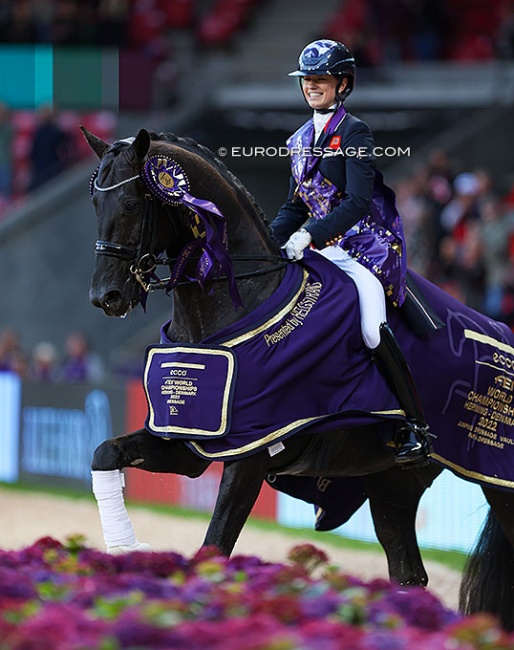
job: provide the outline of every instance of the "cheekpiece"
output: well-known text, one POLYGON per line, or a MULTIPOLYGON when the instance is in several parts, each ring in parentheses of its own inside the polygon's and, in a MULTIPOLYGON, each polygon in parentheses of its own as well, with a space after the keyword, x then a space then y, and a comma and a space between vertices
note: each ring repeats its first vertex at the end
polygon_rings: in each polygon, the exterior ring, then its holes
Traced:
POLYGON ((145 183, 151 193, 167 204, 178 205, 182 203, 185 195, 189 193, 190 184, 189 180, 181 166, 174 159, 161 155, 149 157, 144 163, 142 176, 145 183))

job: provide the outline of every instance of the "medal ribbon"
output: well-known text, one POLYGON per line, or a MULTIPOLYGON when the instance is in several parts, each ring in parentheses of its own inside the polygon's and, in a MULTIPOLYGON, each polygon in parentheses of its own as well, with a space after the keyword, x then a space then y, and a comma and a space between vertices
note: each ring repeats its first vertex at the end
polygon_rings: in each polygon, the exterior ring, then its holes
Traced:
POLYGON ((197 198, 189 193, 189 180, 184 171, 177 162, 164 156, 153 156, 146 161, 143 170, 143 178, 152 193, 166 203, 173 205, 184 205, 192 211, 190 218, 193 231, 197 236, 183 248, 176 261, 166 288, 167 292, 174 288, 184 273, 186 265, 192 254, 199 246, 203 249, 196 267, 195 277, 203 290, 206 283, 217 279, 224 274, 228 278, 230 296, 236 309, 243 305, 236 282, 232 262, 228 253, 228 243, 226 219, 215 204, 207 200, 197 198))

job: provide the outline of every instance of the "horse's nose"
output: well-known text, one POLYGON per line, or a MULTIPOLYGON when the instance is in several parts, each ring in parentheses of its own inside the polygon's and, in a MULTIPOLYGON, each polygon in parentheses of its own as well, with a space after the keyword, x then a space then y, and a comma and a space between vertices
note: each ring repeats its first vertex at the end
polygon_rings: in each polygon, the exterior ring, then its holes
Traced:
POLYGON ((95 307, 103 309, 108 311, 112 311, 116 312, 120 305, 122 301, 122 297, 120 292, 116 290, 112 290, 102 294, 100 294, 92 290, 90 292, 90 301, 95 307))

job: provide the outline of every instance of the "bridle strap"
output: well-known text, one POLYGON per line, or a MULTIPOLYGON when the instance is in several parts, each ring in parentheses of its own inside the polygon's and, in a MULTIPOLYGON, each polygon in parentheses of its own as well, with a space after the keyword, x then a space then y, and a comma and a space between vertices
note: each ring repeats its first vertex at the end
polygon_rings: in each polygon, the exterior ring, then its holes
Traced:
POLYGON ((119 244, 103 240, 98 240, 95 245, 95 253, 98 255, 105 255, 128 261, 134 260, 135 256, 135 249, 119 244))
POLYGON ((99 186, 96 176, 93 181, 93 186, 95 190, 102 192, 106 192, 115 189, 124 185, 136 179, 140 178, 140 174, 138 174, 129 178, 128 178, 110 186, 104 187, 99 186))
POLYGON ((118 243, 105 240, 98 240, 95 245, 95 253, 98 255, 104 255, 112 257, 137 264, 150 248, 153 234, 155 219, 155 205, 152 195, 146 193, 144 199, 142 224, 141 222, 140 239, 136 249, 118 243))
POLYGON ((148 193, 145 193, 143 207, 143 216, 140 234, 140 239, 134 262, 138 261, 151 250, 151 245, 154 233, 155 217, 155 202, 152 195, 148 193))
MULTIPOLYGON (((166 290, 167 293, 171 288, 179 286, 191 285, 197 282, 194 278, 188 278, 184 280, 179 280, 183 275, 183 269, 180 264, 185 258, 190 259, 193 251, 195 242, 191 242, 191 251, 187 251, 188 254, 174 258, 169 258, 153 257, 151 261, 152 265, 151 272, 146 274, 148 278, 144 285, 145 291, 150 292, 157 290, 166 290), (169 278, 160 278, 155 274, 154 269, 160 265, 165 266, 173 267, 172 273, 169 278)), ((256 261, 270 263, 266 267, 245 272, 239 272, 234 275, 235 279, 246 279, 266 274, 280 270, 291 264, 292 260, 286 258, 281 255, 231 255, 232 262, 247 262, 256 261)), ((213 281, 226 281, 230 279, 225 275, 218 275, 213 281)), ((145 275, 144 270, 142 268, 139 276, 145 275)), ((194 262, 199 258, 192 258, 194 262)))

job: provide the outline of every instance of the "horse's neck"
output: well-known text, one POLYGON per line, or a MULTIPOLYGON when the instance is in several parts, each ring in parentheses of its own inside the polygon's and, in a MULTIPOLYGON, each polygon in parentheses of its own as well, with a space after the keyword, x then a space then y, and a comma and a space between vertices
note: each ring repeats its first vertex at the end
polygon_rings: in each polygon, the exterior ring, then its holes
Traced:
POLYGON ((214 282, 211 293, 202 292, 198 285, 192 283, 188 285, 177 287, 173 293, 173 313, 168 335, 171 340, 179 342, 200 342, 206 338, 222 330, 250 313, 273 294, 278 287, 283 276, 283 270, 278 270, 258 276, 237 281, 238 287, 244 306, 236 311, 227 290, 227 281, 214 282))
MULTIPOLYGON (((222 330, 251 312, 272 295, 279 285, 283 276, 283 268, 249 278, 237 280, 237 284, 244 307, 235 311, 228 289, 228 281, 214 282, 210 293, 202 292, 196 283, 177 287, 173 294, 173 317, 168 333, 171 340, 178 341, 198 342, 222 330)), ((234 259, 233 263, 235 274, 272 265, 271 261, 258 262, 254 261, 242 263, 237 261, 238 255, 278 255, 279 251, 261 217, 257 214, 242 213, 241 206, 238 206, 237 216, 233 223, 228 222, 230 253, 234 259)))

